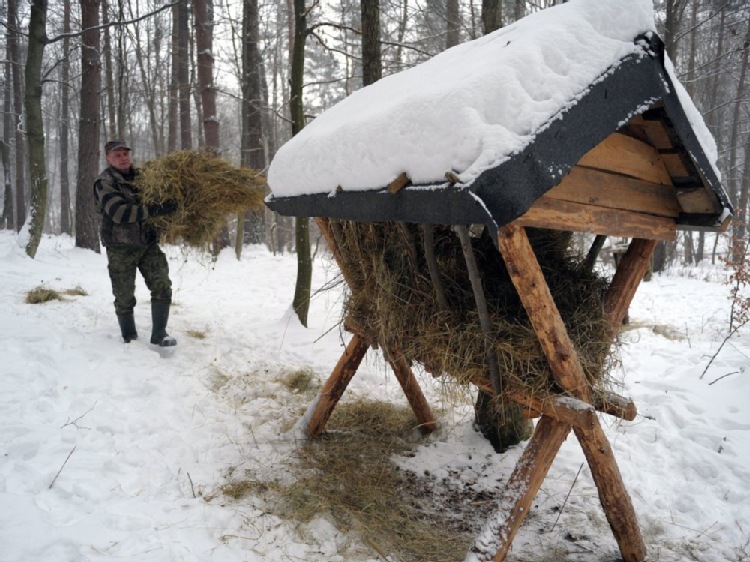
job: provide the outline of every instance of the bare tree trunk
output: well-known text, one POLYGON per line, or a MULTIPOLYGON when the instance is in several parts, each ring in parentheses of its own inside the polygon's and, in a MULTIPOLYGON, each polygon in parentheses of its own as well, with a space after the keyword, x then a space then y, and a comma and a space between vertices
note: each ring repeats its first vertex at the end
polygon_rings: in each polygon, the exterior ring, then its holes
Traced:
POLYGON ((693 240, 692 236, 692 232, 686 231, 683 238, 684 244, 684 265, 692 265, 695 261, 693 240))
POLYGON ((678 31, 687 2, 687 0, 666 0, 665 11, 665 22, 664 37, 665 49, 670 59, 675 61, 677 53, 677 39, 678 31))
POLYGON ((47 177, 45 149, 44 126, 42 111, 42 89, 41 72, 44 50, 47 41, 46 32, 47 0, 32 0, 28 31, 27 59, 25 69, 25 94, 24 98, 25 118, 25 126, 28 143, 31 197, 30 211, 29 238, 25 250, 28 256, 34 258, 40 242, 45 223, 47 203, 47 177))
POLYGON ((698 242, 697 247, 695 253, 695 263, 698 264, 704 260, 705 254, 705 231, 700 231, 698 235, 698 242))
MULTIPOLYGON (((4 66, 3 109, 3 139, 0 148, 0 157, 2 158, 3 170, 3 220, 1 226, 8 229, 15 229, 14 201, 12 183, 12 168, 10 150, 11 142, 12 121, 11 105, 12 107, 11 67, 11 63, 9 59, 4 66)), ((6 39, 10 36, 8 32, 6 39)))
POLYGON ((99 24, 99 0, 80 0, 83 32, 81 60, 82 68, 80 101, 78 171, 76 186, 76 246, 100 252, 100 246, 98 229, 99 223, 93 195, 93 184, 98 174, 100 121, 99 110, 101 81, 100 62, 100 32, 96 28, 99 24))
POLYGON ((483 33, 486 35, 502 27, 502 0, 482 0, 482 15, 483 33))
MULTIPOLYGON (((306 19, 305 0, 294 0, 294 39, 292 47, 290 111, 292 118, 292 134, 296 135, 305 127, 303 96, 304 64, 305 54, 305 40, 308 33, 306 19)), ((307 326, 311 290, 312 266, 310 243, 309 218, 305 217, 298 217, 295 222, 295 238, 297 257, 297 274, 293 304, 293 308, 303 326, 307 326)))
MULTIPOLYGON (((61 83, 60 87, 61 97, 61 109, 59 133, 60 139, 60 203, 61 207, 60 228, 62 233, 72 235, 73 231, 72 226, 70 188, 68 161, 69 157, 70 113, 69 103, 70 97, 70 62, 68 54, 70 50, 70 39, 66 36, 63 40, 63 51, 64 55, 61 65, 61 83)), ((63 33, 67 34, 71 32, 70 11, 70 0, 64 0, 63 7, 63 33)))
POLYGON ((18 40, 18 28, 17 5, 16 0, 8 0, 7 6, 9 27, 7 31, 8 49, 8 56, 11 67, 12 84, 13 120, 12 127, 15 132, 15 230, 20 231, 26 221, 26 189, 25 172, 26 168, 25 153, 25 143, 21 124, 23 112, 23 101, 21 67, 18 40))
POLYGON ((739 193, 738 202, 737 238, 744 241, 748 228, 748 213, 750 174, 750 132, 745 143, 744 160, 741 185, 739 193))
POLYGON ((184 150, 192 148, 192 137, 190 111, 189 42, 189 16, 187 2, 178 2, 177 7, 177 65, 176 69, 179 105, 178 110, 180 138, 180 148, 184 150))
MULTIPOLYGON (((103 28, 103 51, 104 69, 105 89, 106 93, 105 97, 108 120, 105 125, 106 135, 109 140, 115 139, 119 137, 116 113, 116 93, 114 83, 113 57, 111 41, 111 31, 109 27, 103 28)), ((109 5, 108 0, 102 0, 101 6, 102 22, 105 26, 109 23, 109 5)))
POLYGON ((195 36, 197 55, 197 66, 198 84, 202 102, 205 143, 208 148, 218 152, 220 148, 219 121, 216 106, 216 90, 213 80, 213 28, 214 24, 213 15, 213 0, 194 0, 195 36))
POLYGON ((366 86, 374 83, 382 78, 382 65, 380 43, 380 17, 379 0, 361 0, 362 53, 363 85, 366 86))
MULTIPOLYGON (((264 143, 264 130, 262 108, 264 103, 262 81, 262 62, 258 46, 260 39, 258 0, 244 0, 243 5, 242 81, 241 152, 241 166, 258 170, 266 169, 266 157, 264 143)), ((240 259, 243 243, 261 243, 265 229, 264 210, 255 212, 248 212, 238 218, 238 228, 236 244, 236 256, 240 259)))
MULTIPOLYGON (((216 91, 213 80, 213 0, 194 0, 195 40, 197 55, 197 69, 198 85, 200 92, 205 143, 207 149, 219 154, 220 149, 220 127, 216 104, 216 91)), ((230 244, 228 228, 226 224, 212 242, 212 253, 217 256, 221 250, 230 244)))
MULTIPOLYGON (((128 100, 129 94, 127 84, 129 69, 129 59, 126 45, 125 44, 125 34, 122 27, 118 26, 113 28, 115 35, 115 48, 112 62, 114 66, 115 74, 113 75, 115 85, 111 95, 114 101, 116 120, 115 137, 121 139, 127 139, 130 135, 127 134, 127 130, 128 118, 130 114, 128 108, 128 100)), ((120 1, 117 4, 117 21, 125 20, 124 3, 120 1)), ((110 131, 115 126, 110 124, 110 131)))
MULTIPOLYGON (((149 126, 155 153, 160 154, 160 140, 158 120, 156 111, 156 107, 158 96, 155 90, 155 81, 151 80, 146 64, 147 57, 144 57, 140 30, 140 26, 137 22, 133 27, 133 32, 135 36, 135 42, 134 46, 137 65, 140 73, 140 79, 143 90, 149 118, 149 126)), ((161 57, 160 47, 154 44, 152 56, 161 57)), ((156 67, 158 68, 160 60, 156 60, 156 67)))
POLYGON ((399 20, 397 42, 398 44, 395 57, 397 66, 400 67, 403 63, 403 46, 409 19, 409 0, 403 0, 401 16, 399 20))
MULTIPOLYGON (((750 49, 750 19, 748 19, 742 55, 739 79, 734 104, 732 120, 732 130, 729 145, 729 156, 726 167, 729 177, 730 200, 737 203, 741 196, 739 166, 737 155, 740 141, 741 113, 747 92, 747 80, 750 49)), ((743 239, 746 231, 747 210, 738 204, 737 212, 738 216, 737 225, 739 240, 743 239)), ((735 260, 740 260, 741 256, 735 254, 735 260)))
POLYGON ((171 152, 175 151, 177 147, 178 125, 179 83, 178 78, 179 56, 179 40, 178 36, 179 6, 174 6, 171 11, 172 15, 172 29, 170 45, 170 80, 168 102, 168 130, 167 151, 171 152))
POLYGON ((717 35, 718 36, 716 52, 714 56, 715 61, 710 70, 711 82, 710 91, 707 105, 708 117, 708 124, 716 140, 718 153, 722 153, 721 146, 724 139, 723 130, 721 126, 723 112, 723 108, 718 107, 719 93, 719 88, 721 80, 722 64, 722 58, 724 51, 726 11, 723 5, 720 10, 720 18, 717 35))
POLYGON ((448 49, 459 44, 460 40, 460 33, 461 23, 459 5, 459 0, 446 0, 446 18, 447 22, 446 37, 446 43, 445 48, 448 49))

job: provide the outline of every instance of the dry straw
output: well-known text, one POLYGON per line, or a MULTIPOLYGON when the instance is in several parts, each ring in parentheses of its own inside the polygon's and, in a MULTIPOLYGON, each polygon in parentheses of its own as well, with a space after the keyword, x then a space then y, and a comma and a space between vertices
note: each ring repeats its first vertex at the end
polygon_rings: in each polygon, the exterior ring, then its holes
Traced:
MULTIPOLYGON (((331 221, 332 230, 353 286, 345 308, 345 325, 372 341, 400 348, 410 360, 420 363, 435 376, 448 375, 460 383, 480 382, 489 385, 484 339, 464 258, 457 235, 448 227, 434 227, 434 246, 437 264, 448 307, 441 307, 426 263, 422 231, 416 225, 331 221)), ((531 242, 566 326, 579 354, 583 369, 594 391, 602 389, 611 358, 611 331, 603 315, 603 297, 607 281, 567 255, 570 234, 529 228, 531 242)), ((538 395, 561 391, 553 381, 549 365, 496 247, 486 233, 473 239, 473 250, 477 259, 494 331, 491 336, 500 368, 503 391, 538 395)))
POLYGON ((299 449, 299 467, 302 473, 292 484, 280 490, 280 511, 283 516, 303 521, 309 521, 324 514, 330 517, 340 530, 356 533, 385 559, 407 562, 451 562, 463 558, 477 529, 454 516, 461 506, 451 505, 446 509, 434 509, 434 501, 417 475, 397 468, 393 458, 410 452, 419 436, 412 411, 408 407, 367 400, 359 400, 351 403, 340 403, 329 420, 328 431, 320 441, 308 442, 299 449))
POLYGON ((209 150, 185 150, 172 153, 145 163, 141 168, 136 182, 145 204, 160 203, 174 199, 180 206, 174 214, 147 219, 160 229, 165 239, 170 243, 183 242, 192 247, 203 248, 215 238, 226 224, 230 216, 250 210, 256 210, 262 208, 266 185, 266 179, 258 170, 236 167, 209 150))

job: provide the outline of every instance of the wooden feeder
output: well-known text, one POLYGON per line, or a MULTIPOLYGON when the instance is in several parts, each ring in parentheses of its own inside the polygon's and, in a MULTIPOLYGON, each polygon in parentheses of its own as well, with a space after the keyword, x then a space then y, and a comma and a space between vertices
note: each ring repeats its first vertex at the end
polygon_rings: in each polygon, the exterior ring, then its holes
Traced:
MULTIPOLYGON (((720 231, 727 227, 733 210, 664 66, 663 47, 657 35, 637 38, 644 52, 623 58, 589 88, 583 97, 535 137, 533 143, 501 164, 482 173, 471 185, 455 186, 452 172, 445 174, 449 185, 429 190, 413 185, 405 174, 378 190, 268 198, 268 207, 284 215, 314 216, 354 293, 358 289, 347 275, 349 267, 338 250, 328 219, 380 222, 395 221, 459 226, 482 224, 490 230, 548 361, 554 380, 565 394, 543 397, 520 394, 512 398, 539 418, 533 434, 506 485, 498 504, 467 556, 467 561, 503 561, 563 441, 572 429, 586 456, 606 516, 625 562, 640 562, 646 558, 646 550, 632 505, 607 438, 596 414, 598 410, 630 421, 636 414, 634 403, 616 395, 602 403, 594 401, 574 347, 528 239, 525 226, 631 238, 630 246, 620 260, 605 297, 605 312, 614 336, 646 271, 657 242, 674 240, 678 229, 720 231)), ((354 334, 318 397, 306 427, 310 438, 319 436, 370 345, 380 345, 422 427, 431 431, 436 422, 404 355, 397 349, 384 347, 349 325, 354 334)), ((475 383, 492 393, 490 380, 475 383)))

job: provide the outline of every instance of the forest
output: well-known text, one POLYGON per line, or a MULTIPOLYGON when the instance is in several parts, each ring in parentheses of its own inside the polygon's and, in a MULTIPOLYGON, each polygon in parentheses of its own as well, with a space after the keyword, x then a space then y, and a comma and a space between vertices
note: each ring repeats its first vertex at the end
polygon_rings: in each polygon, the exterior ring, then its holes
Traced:
MULTIPOLYGON (((132 147, 137 164, 173 151, 208 147, 238 166, 265 171, 278 148, 316 116, 357 89, 376 80, 419 63, 452 46, 479 37, 563 0, 403 0, 319 1, 199 0, 170 2, 119 0, 29 0, 7 0, 0 8, 0 41, 3 47, 1 149, 3 176, 0 228, 30 231, 26 252, 33 258, 41 233, 72 235, 77 246, 99 251, 98 220, 90 189, 103 164, 102 145, 111 138, 126 139, 132 147)), ((750 6, 745 0, 654 0, 657 27, 679 77, 702 114, 717 143, 722 180, 736 211, 732 228, 725 234, 682 233, 676 242, 660 244, 653 265, 657 272, 672 263, 694 264, 706 259, 715 262, 724 245, 721 239, 733 235, 744 242, 750 172, 750 100, 748 70, 750 50, 750 6)), ((233 219, 221 244, 241 248, 243 243, 264 243, 276 253, 311 246, 308 221, 276 216, 268 210, 233 219)))

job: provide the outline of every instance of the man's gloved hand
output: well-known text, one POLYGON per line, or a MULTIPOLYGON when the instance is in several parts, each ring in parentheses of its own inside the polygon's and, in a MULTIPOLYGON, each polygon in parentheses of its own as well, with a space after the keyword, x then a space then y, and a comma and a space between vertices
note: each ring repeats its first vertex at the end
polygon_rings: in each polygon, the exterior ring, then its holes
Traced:
POLYGON ((154 203, 147 205, 147 212, 150 217, 155 217, 162 216, 170 214, 174 212, 178 209, 178 205, 177 201, 171 199, 161 203, 154 203))

